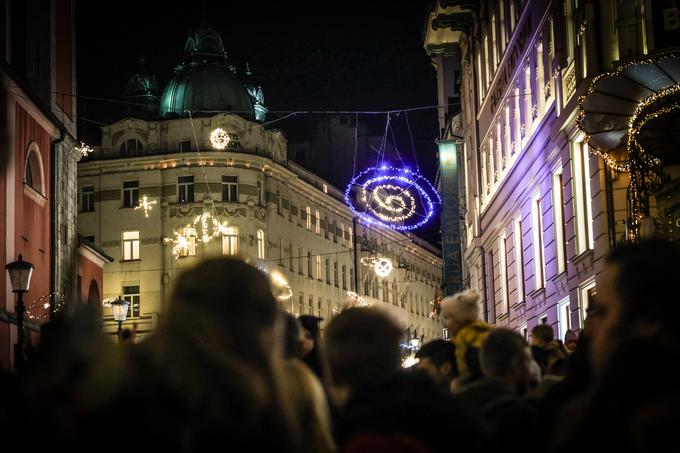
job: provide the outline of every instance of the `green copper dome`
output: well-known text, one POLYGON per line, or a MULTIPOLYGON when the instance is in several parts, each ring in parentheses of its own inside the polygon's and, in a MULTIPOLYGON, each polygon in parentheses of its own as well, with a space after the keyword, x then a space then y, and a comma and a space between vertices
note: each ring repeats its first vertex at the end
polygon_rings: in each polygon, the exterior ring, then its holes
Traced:
POLYGON ((233 112, 251 120, 255 119, 253 104, 245 86, 236 78, 234 71, 227 63, 227 56, 219 33, 202 25, 198 30, 189 33, 185 47, 185 54, 183 60, 175 69, 175 75, 163 92, 160 103, 160 114, 161 118, 188 117, 187 109, 194 116, 207 116, 224 111, 233 112))

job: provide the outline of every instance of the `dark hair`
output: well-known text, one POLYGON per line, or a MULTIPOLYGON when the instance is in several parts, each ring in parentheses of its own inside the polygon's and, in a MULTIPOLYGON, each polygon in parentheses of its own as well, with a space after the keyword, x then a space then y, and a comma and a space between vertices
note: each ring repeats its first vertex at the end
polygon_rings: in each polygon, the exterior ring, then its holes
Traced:
POLYGON ((282 317, 284 318, 285 324, 284 342, 283 349, 283 355, 285 359, 297 358, 299 347, 299 338, 300 326, 296 318, 288 312, 281 312, 282 317))
POLYGON ((546 343, 550 342, 554 340, 554 334, 553 330, 551 326, 547 324, 538 324, 532 328, 531 332, 531 336, 540 339, 546 343))
POLYGON ((323 318, 311 315, 302 315, 298 317, 299 322, 303 328, 309 332, 314 342, 312 350, 304 357, 301 360, 310 367, 317 377, 323 381, 326 376, 325 365, 321 346, 319 343, 319 324, 323 319, 323 318))
POLYGON ((447 363, 451 365, 453 375, 458 375, 458 371, 456 357, 456 349, 454 343, 439 339, 426 343, 416 352, 415 357, 419 359, 427 358, 437 366, 438 368, 447 363))
POLYGON ((485 376, 497 378, 503 377, 510 368, 514 361, 525 356, 525 351, 528 345, 525 339, 517 333, 512 330, 501 328, 491 330, 489 334, 482 344, 480 351, 480 365, 485 376))
POLYGON ((666 334, 672 335, 676 339, 680 339, 680 334, 677 320, 680 315, 680 306, 678 292, 678 266, 680 262, 680 250, 677 245, 664 240, 650 240, 637 243, 626 244, 611 251, 606 260, 608 265, 615 265, 618 270, 614 283, 614 288, 621 303, 621 327, 624 331, 636 321, 650 321, 662 325, 666 334))
POLYGON ((400 340, 403 334, 403 329, 386 313, 378 309, 372 308, 356 307, 345 310, 331 320, 327 328, 325 338, 325 349, 333 380, 341 382, 355 388, 389 376, 398 371, 401 367, 400 340))

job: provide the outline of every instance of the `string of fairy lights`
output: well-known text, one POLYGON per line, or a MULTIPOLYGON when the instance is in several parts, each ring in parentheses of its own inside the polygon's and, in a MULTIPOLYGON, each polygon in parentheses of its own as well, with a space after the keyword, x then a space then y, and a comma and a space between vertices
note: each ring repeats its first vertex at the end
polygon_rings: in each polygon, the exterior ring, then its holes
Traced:
POLYGON ((630 174, 629 194, 631 215, 629 221, 628 235, 630 240, 635 241, 639 240, 639 233, 641 222, 649 213, 649 196, 660 187, 663 173, 661 160, 657 157, 650 154, 638 141, 638 137, 645 124, 654 119, 680 110, 680 84, 674 84, 655 92, 639 102, 628 121, 627 128, 626 149, 628 156, 628 161, 620 162, 610 154, 610 150, 602 150, 593 144, 589 132, 584 129, 582 121, 588 113, 583 106, 585 100, 597 90, 598 83, 605 78, 622 75, 629 68, 640 65, 656 65, 670 59, 677 59, 679 55, 671 54, 632 60, 623 64, 612 71, 601 74, 594 78, 585 93, 579 97, 577 104, 578 112, 576 123, 577 127, 585 134, 590 153, 603 159, 607 166, 617 172, 630 174))

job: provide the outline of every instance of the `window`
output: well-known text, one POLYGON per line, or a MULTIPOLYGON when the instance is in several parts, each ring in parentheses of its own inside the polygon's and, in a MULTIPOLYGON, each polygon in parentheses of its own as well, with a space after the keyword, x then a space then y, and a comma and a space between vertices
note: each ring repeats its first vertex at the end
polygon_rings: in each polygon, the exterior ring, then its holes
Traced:
POLYGON ((540 195, 536 195, 532 201, 532 230, 534 255, 535 289, 544 288, 545 284, 544 255, 542 220, 542 211, 540 195))
POLYGON ((354 291, 358 290, 355 287, 354 271, 351 267, 349 271, 350 286, 350 290, 354 291))
POLYGON ((523 302, 525 298, 524 289, 524 271, 523 248, 523 242, 522 223, 521 216, 518 216, 515 221, 514 228, 514 239, 515 261, 515 270, 517 293, 517 303, 523 302))
POLYGON ((309 315, 313 315, 314 304, 313 301, 313 297, 314 296, 310 295, 308 301, 308 313, 309 315))
POLYGON ((501 309, 502 313, 509 313, 508 292, 507 263, 507 239, 504 233, 499 239, 499 265, 500 269, 501 291, 501 297, 502 305, 501 309))
POLYGON ((336 260, 334 263, 334 284, 337 288, 339 286, 338 269, 338 264, 336 260))
POLYGON ((276 198, 277 210, 277 214, 282 215, 282 199, 280 191, 277 188, 276 193, 276 198))
POLYGON ((354 240, 353 231, 352 227, 348 227, 349 246, 350 250, 354 248, 354 240))
POLYGON ((124 181, 123 184, 122 194, 123 198, 123 206, 128 208, 133 207, 137 207, 139 203, 139 181, 124 181))
POLYGON ((43 180, 44 171, 39 148, 33 141, 29 146, 26 158, 24 172, 24 183, 40 194, 44 194, 44 185, 43 180))
POLYGON ((132 260, 136 260, 140 259, 140 235, 139 231, 127 231, 122 233, 123 245, 123 260, 126 261, 132 260))
MULTIPOLYGON (((281 238, 280 238, 278 242, 279 256, 278 264, 283 267, 284 266, 283 257, 284 253, 283 252, 283 242, 281 238)), ((265 255, 264 252, 264 246, 262 252, 262 258, 263 260, 265 255)), ((263 244, 264 242, 264 232, 262 233, 263 239, 263 244)))
MULTIPOLYGON (((262 183, 261 181, 257 181, 257 203, 262 206, 264 205, 263 190, 262 183)), ((224 198, 224 192, 223 194, 223 200, 224 198)))
POLYGON ((516 23, 515 1, 516 0, 510 0, 509 3, 509 10, 510 28, 511 34, 513 30, 514 31, 516 23))
POLYGON ((298 316, 301 315, 303 315, 304 307, 304 294, 300 294, 299 297, 298 316))
POLYGON ((265 240, 264 231, 262 230, 257 230, 257 258, 263 260, 265 257, 265 240))
POLYGON ((582 284, 579 288, 578 294, 579 296, 579 311, 581 324, 581 328, 583 328, 584 323, 583 323, 587 315, 587 311, 589 307, 591 302, 597 293, 596 284, 594 277, 593 277, 582 284))
POLYGON ((180 140, 178 146, 180 152, 189 152, 192 150, 191 147, 191 140, 180 140))
POLYGON ((330 270, 330 262, 329 258, 326 258, 325 261, 326 279, 326 283, 330 285, 331 281, 330 270))
POLYGON ((91 185, 87 186, 83 186, 81 190, 81 212, 92 212, 95 210, 94 199, 94 186, 91 185))
POLYGON ((380 298, 379 297, 379 290, 377 278, 375 278, 373 279, 372 290, 372 297, 376 299, 380 298))
POLYGON ((238 245, 239 227, 226 227, 225 233, 222 237, 222 255, 238 255, 238 245))
POLYGON ((123 286, 123 299, 129 302, 127 317, 137 318, 140 317, 140 285, 132 285, 128 286, 123 286))
POLYGON ((552 186, 554 222, 555 243, 556 251, 556 270, 557 276, 566 270, 566 247, 564 221, 564 200, 562 176, 562 168, 560 167, 553 175, 552 182, 552 186))
POLYGON ((308 272, 307 274, 309 278, 314 278, 313 274, 312 265, 312 257, 311 252, 308 252, 307 257, 307 267, 308 272))
POLYGON ((320 282, 322 278, 322 269, 321 258, 320 254, 315 256, 316 270, 316 277, 320 282))
POLYGON ((311 216, 311 208, 310 206, 306 206, 306 227, 308 231, 311 231, 312 227, 311 216))
POLYGON ((194 202, 194 176, 179 176, 178 179, 178 201, 181 203, 194 202))
POLYGON ((322 311, 322 299, 320 296, 317 303, 317 316, 320 317, 321 317, 322 311))
POLYGON ((571 329, 571 316, 570 303, 569 296, 558 303, 558 323, 559 335, 558 339, 563 341, 565 337, 566 332, 571 329))
POLYGON ((318 235, 320 235, 320 218, 319 211, 317 210, 315 210, 315 233, 318 235))
POLYGON ((303 275, 303 255, 302 248, 298 247, 298 273, 301 275, 303 275))
POLYGON ((389 293, 388 284, 387 280, 383 280, 382 283, 383 302, 389 302, 389 293))
POLYGON ((347 284, 346 265, 342 265, 342 289, 346 290, 347 288, 347 284))
POLYGON ((489 43, 488 30, 484 37, 485 59, 485 75, 486 85, 488 88, 491 84, 490 67, 492 63, 491 58, 489 47, 489 43))
MULTIPOLYGON (((222 175, 222 202, 229 202, 238 203, 238 177, 234 176, 222 175)), ((261 191, 261 187, 259 185, 257 190, 261 191)), ((260 192, 258 192, 258 200, 259 202, 260 192)), ((257 184, 260 184, 259 180, 257 184)))
POLYGON ((494 72, 498 65, 499 61, 498 50, 497 36, 496 17, 495 12, 492 13, 491 22, 492 34, 493 58, 494 72))
POLYGON ((573 196, 575 220, 575 229, 577 254, 581 254, 587 250, 594 248, 593 228, 592 219, 592 209, 590 185, 590 176, 588 148, 586 142, 574 142, 572 145, 572 164, 573 196))
POLYGON ((291 272, 294 272, 294 263, 293 250, 294 250, 292 242, 290 242, 289 245, 289 268, 291 272))
POLYGON ((138 155, 143 149, 142 143, 137 139, 132 138, 127 140, 121 144, 120 149, 120 154, 122 158, 129 157, 133 157, 138 155))

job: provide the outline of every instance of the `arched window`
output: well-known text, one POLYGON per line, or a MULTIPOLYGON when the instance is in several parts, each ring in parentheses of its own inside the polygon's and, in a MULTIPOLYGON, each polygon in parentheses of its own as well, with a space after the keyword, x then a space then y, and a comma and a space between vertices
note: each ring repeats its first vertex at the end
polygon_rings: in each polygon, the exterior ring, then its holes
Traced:
POLYGON ((44 171, 40 151, 36 143, 32 142, 28 148, 25 164, 24 173, 24 183, 40 194, 44 195, 44 171))
POLYGON ((137 138, 131 138, 126 140, 121 144, 120 149, 120 153, 121 157, 133 157, 138 155, 143 149, 143 145, 137 138))

